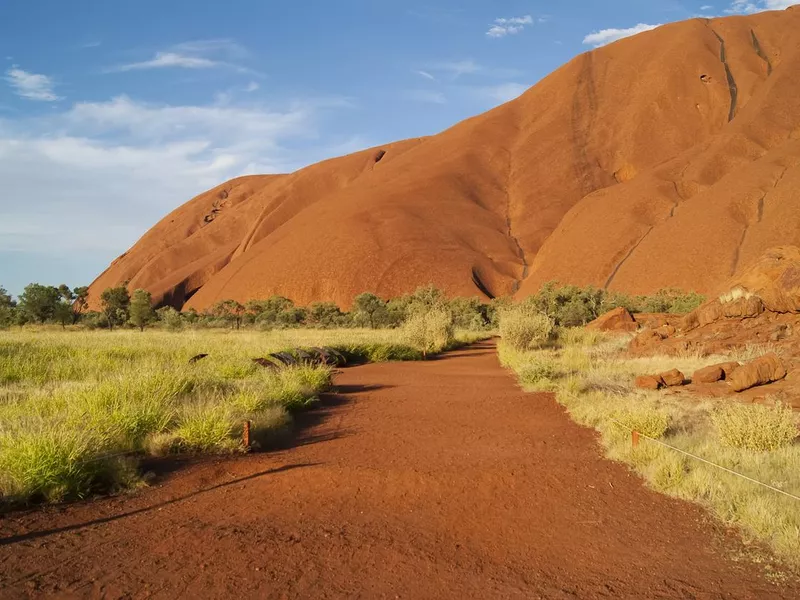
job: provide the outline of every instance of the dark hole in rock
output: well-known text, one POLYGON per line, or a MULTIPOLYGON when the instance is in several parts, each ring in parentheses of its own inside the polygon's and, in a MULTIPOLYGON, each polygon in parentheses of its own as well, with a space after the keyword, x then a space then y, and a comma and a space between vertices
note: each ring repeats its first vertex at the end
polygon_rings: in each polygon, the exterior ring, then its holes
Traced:
POLYGON ((380 162, 382 158, 386 155, 386 151, 384 150, 380 150, 376 153, 374 161, 376 163, 380 162))
POLYGON ((206 223, 209 223, 213 221, 215 217, 215 214, 213 213, 208 215, 207 214, 204 218, 204 222, 206 223))
POLYGON ((703 74, 700 76, 700 80, 704 83, 710 83, 712 79, 711 77, 705 74, 703 74))

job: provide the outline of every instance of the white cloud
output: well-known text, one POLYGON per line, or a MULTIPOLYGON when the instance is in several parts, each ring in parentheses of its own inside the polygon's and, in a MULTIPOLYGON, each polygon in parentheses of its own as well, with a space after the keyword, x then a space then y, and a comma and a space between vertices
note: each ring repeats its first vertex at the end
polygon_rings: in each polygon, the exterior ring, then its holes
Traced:
POLYGON ((436 79, 432 74, 424 70, 415 70, 414 73, 426 79, 433 81, 437 80, 436 79))
POLYGON ((319 129, 327 107, 346 105, 329 99, 316 102, 298 102, 281 110, 260 106, 176 105, 145 104, 122 95, 106 102, 79 103, 54 115, 11 120, 0 118, 0 178, 7 196, 25 200, 4 205, 0 233, 0 253, 16 252, 31 256, 59 257, 67 253, 98 253, 108 261, 129 247, 144 231, 164 215, 193 196, 228 179, 243 174, 287 172, 316 161, 367 146, 368 141, 358 138, 345 139, 327 147, 319 142, 319 129))
POLYGON ((410 100, 417 102, 443 105, 447 103, 444 93, 435 91, 423 90, 410 90, 405 92, 405 96, 410 100))
POLYGON ((519 33, 527 26, 532 25, 534 22, 532 15, 526 15, 521 17, 505 18, 496 18, 486 33, 487 36, 493 38, 501 38, 509 35, 513 35, 519 33))
POLYGON ((757 0, 753 2, 746 0, 734 0, 730 6, 725 12, 729 14, 750 14, 770 10, 783 10, 791 6, 800 4, 800 0, 757 0))
POLYGON ((31 100, 52 102, 62 99, 53 92, 54 84, 51 78, 45 75, 31 73, 21 69, 14 65, 7 70, 5 79, 15 91, 18 96, 31 100))
POLYGON ((428 67, 429 70, 441 72, 448 74, 454 79, 466 75, 475 74, 484 70, 483 67, 471 59, 457 61, 448 61, 433 63, 428 67))
POLYGON ((591 45, 597 48, 624 38, 655 29, 662 24, 653 25, 641 23, 633 27, 625 29, 612 28, 600 30, 589 34, 583 39, 583 44, 591 45))
POLYGON ((530 86, 515 82, 507 82, 496 85, 482 86, 478 86, 471 88, 472 92, 479 97, 488 100, 494 104, 499 104, 507 102, 516 98, 526 91, 530 86))
POLYGON ((258 83, 254 81, 252 81, 246 86, 244 91, 251 93, 257 91, 260 87, 258 83))
POLYGON ((110 70, 121 72, 135 70, 141 70, 161 68, 170 68, 175 67, 191 69, 195 69, 212 68, 222 66, 220 62, 204 58, 187 56, 172 52, 157 52, 153 59, 145 61, 126 64, 111 68, 110 70))
POLYGON ((164 51, 156 52, 151 59, 119 65, 107 69, 108 72, 121 72, 167 68, 199 69, 228 68, 244 73, 253 73, 252 70, 230 61, 246 58, 248 54, 244 48, 235 42, 225 39, 212 39, 187 42, 175 45, 164 51))

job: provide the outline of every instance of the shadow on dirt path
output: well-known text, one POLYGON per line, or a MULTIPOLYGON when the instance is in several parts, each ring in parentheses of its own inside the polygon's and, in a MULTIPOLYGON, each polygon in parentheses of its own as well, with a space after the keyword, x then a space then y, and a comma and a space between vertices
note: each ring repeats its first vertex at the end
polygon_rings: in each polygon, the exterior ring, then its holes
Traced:
POLYGON ((483 343, 430 362, 366 365, 346 370, 337 376, 338 395, 327 398, 317 414, 309 412, 296 440, 277 451, 195 464, 166 476, 162 483, 138 494, 9 515, 0 520, 0 596, 7 598, 41 597, 278 598, 798 598, 800 590, 792 584, 773 585, 764 575, 763 568, 740 559, 747 549, 735 534, 714 524, 701 508, 648 491, 625 467, 601 458, 594 432, 575 425, 548 394, 524 394, 499 365, 491 343, 483 343))

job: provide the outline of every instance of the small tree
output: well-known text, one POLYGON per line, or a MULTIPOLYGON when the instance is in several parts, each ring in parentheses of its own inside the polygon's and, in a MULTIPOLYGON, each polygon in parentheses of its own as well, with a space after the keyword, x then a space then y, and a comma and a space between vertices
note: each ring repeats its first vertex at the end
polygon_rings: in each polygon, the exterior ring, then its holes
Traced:
POLYGON ((129 318, 130 296, 127 287, 127 283, 123 283, 122 285, 104 290, 101 295, 101 303, 102 311, 106 318, 110 330, 113 330, 114 326, 118 326, 127 322, 129 318))
POLYGON ((52 286, 46 286, 35 283, 30 283, 24 290, 19 299, 19 309, 28 320, 44 323, 48 320, 52 319, 55 315, 60 298, 60 294, 58 289, 52 286))
POLYGON ((421 352, 426 359, 428 355, 441 352, 453 341, 453 316, 444 306, 436 306, 428 310, 415 310, 407 319, 403 327, 403 333, 407 344, 421 352))
POLYGON ((181 316, 181 313, 171 306, 166 306, 157 310, 156 313, 159 321, 161 321, 169 330, 176 331, 182 329, 183 325, 183 320, 181 316))
POLYGON ((239 331, 243 315, 245 312, 245 306, 234 300, 225 300, 217 303, 211 309, 211 314, 216 317, 222 319, 227 322, 235 324, 235 328, 239 331))
POLYGON ((376 295, 371 293, 362 293, 355 298, 351 312, 351 317, 355 326, 366 326, 372 329, 377 328, 387 323, 388 319, 388 313, 386 303, 376 295))
POLYGON ((89 290, 88 286, 81 286, 73 288, 74 301, 72 306, 73 310, 73 323, 76 323, 88 306, 88 300, 89 290))
POLYGON ((4 288, 0 285, 0 328, 10 327, 15 321, 15 311, 16 303, 4 288))
POLYGON ((148 324, 156 319, 156 314, 152 307, 151 293, 143 289, 136 289, 133 294, 130 300, 129 315, 129 319, 131 324, 137 327, 143 332, 145 328, 148 324))
POLYGON ((329 328, 339 326, 347 317, 334 302, 316 302, 309 305, 308 309, 307 320, 308 324, 318 327, 325 328, 329 328))

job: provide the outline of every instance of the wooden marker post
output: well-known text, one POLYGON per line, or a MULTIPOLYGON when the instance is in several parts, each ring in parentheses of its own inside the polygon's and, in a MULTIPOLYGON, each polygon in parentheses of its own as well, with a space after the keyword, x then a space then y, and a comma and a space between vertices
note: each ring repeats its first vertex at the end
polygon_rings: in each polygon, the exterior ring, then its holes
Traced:
POLYGON ((243 445, 246 449, 250 449, 250 442, 251 424, 249 420, 244 422, 243 433, 243 437, 242 439, 243 445))

